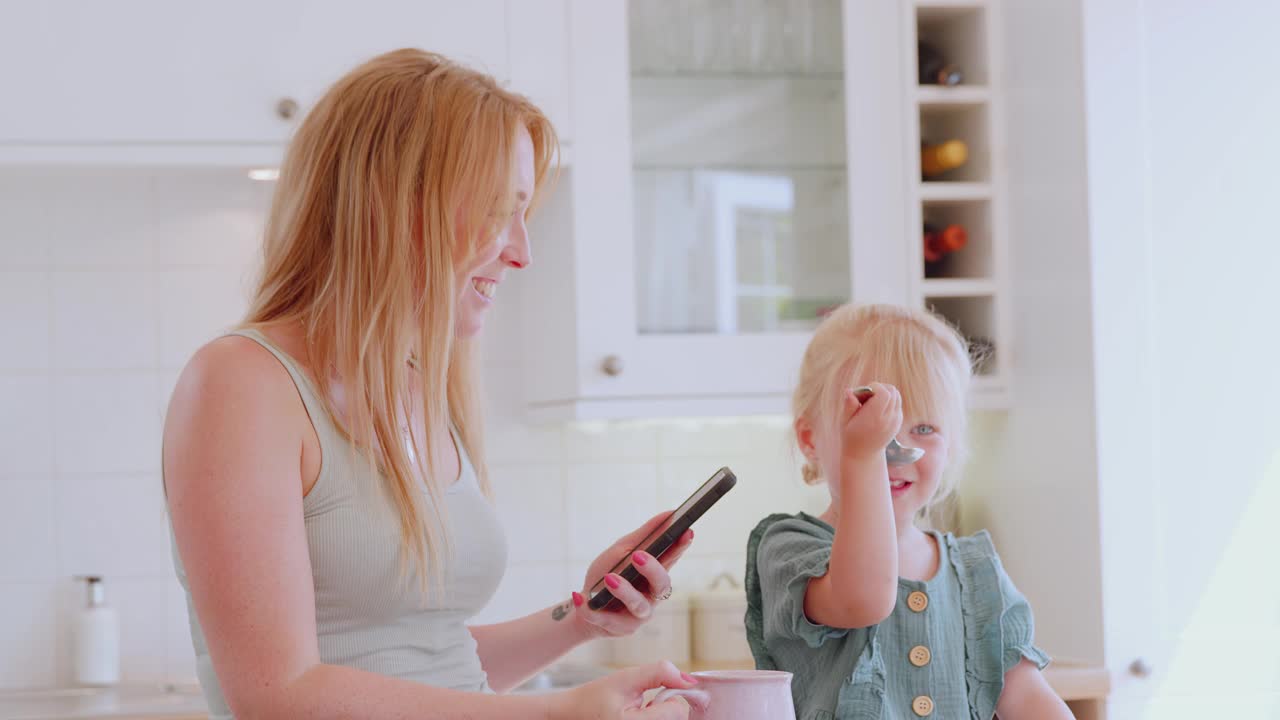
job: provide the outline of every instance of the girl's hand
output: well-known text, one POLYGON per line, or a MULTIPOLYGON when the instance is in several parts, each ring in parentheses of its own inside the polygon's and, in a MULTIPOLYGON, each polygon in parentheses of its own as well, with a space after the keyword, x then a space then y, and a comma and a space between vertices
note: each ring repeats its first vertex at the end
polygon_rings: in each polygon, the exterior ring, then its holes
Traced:
POLYGON ((845 390, 845 406, 841 439, 842 456, 847 459, 860 460, 871 460, 883 456, 887 445, 900 430, 903 418, 900 392, 893 386, 879 383, 871 383, 874 394, 866 403, 860 403, 852 389, 845 390))
POLYGON ((587 572, 582 593, 573 593, 572 601, 575 607, 575 620, 587 637, 618 636, 630 635, 651 618, 655 606, 667 598, 671 589, 671 583, 667 570, 675 564, 692 543, 693 531, 689 530, 664 554, 661 562, 644 551, 636 551, 630 559, 645 581, 639 589, 619 575, 610 573, 605 579, 610 593, 621 602, 621 607, 607 607, 599 611, 590 609, 586 602, 590 587, 622 560, 640 542, 663 523, 672 513, 668 511, 655 516, 638 529, 619 539, 593 562, 587 572))
POLYGON ((696 685, 696 679, 678 670, 672 663, 664 661, 655 664, 623 670, 561 694, 553 702, 551 716, 556 720, 687 720, 689 707, 682 698, 674 697, 660 704, 642 707, 644 691, 659 687, 686 689, 696 685))

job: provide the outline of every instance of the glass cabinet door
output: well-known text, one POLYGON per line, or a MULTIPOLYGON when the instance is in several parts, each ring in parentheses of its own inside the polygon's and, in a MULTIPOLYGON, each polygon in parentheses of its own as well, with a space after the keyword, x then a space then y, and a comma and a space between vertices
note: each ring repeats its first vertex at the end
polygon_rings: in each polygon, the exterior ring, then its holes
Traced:
POLYGON ((848 300, 851 293, 841 0, 631 0, 628 6, 637 329, 641 335, 711 334, 729 335, 809 330, 818 323, 826 310, 848 300))

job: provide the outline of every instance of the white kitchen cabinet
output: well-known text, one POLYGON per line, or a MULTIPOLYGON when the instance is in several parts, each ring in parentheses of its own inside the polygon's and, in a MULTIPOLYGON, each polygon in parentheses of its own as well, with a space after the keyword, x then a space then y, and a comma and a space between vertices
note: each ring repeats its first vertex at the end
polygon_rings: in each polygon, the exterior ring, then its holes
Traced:
MULTIPOLYGON (((822 308, 850 300, 920 304, 920 237, 918 153, 907 151, 916 127, 907 115, 916 111, 914 31, 902 28, 915 4, 825 0, 790 3, 683 3, 679 7, 622 0, 568 0, 574 163, 534 227, 538 280, 530 280, 526 309, 527 399, 535 417, 576 419, 786 411, 801 356, 822 308)), ((966 292, 965 288, 935 285, 924 296, 966 292)), ((993 279, 970 275, 980 295, 993 279)))
POLYGON ((117 0, 113 2, 54 0, 49 2, 10 4, 0 28, 0 85, 5 89, 4 112, 0 114, 0 160, 11 162, 235 164, 275 163, 296 122, 334 80, 366 58, 404 46, 436 51, 490 73, 546 106, 554 121, 563 126, 567 101, 563 0, 488 0, 411 2, 379 0, 357 4, 336 1, 263 3, 241 0, 213 3, 176 3, 165 0, 117 0))

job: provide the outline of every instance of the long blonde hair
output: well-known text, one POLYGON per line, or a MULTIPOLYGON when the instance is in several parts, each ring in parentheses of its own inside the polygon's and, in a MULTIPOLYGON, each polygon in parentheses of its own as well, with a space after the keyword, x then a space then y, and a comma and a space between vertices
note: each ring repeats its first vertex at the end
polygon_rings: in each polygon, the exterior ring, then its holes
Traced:
MULTIPOLYGON (((842 408, 844 390, 855 382, 876 381, 897 386, 902 393, 904 422, 914 418, 927 418, 939 423, 947 440, 950 460, 939 489, 925 510, 947 499, 953 491, 967 455, 967 396, 972 376, 972 363, 963 337, 946 321, 925 310, 882 304, 860 305, 846 304, 833 311, 819 326, 805 351, 792 403, 794 418, 806 418, 828 445, 833 441, 842 408)), ((804 481, 812 485, 822 478, 821 464, 806 460, 802 470, 804 481)))
POLYGON ((493 78, 422 50, 400 49, 371 59, 336 82, 302 121, 285 155, 265 232, 263 268, 245 325, 297 321, 303 328, 309 364, 335 423, 385 478, 386 489, 399 512, 402 570, 416 569, 424 589, 442 580, 442 558, 448 553, 443 481, 428 470, 443 451, 435 440, 452 423, 475 468, 482 489, 488 493, 473 342, 455 338, 455 258, 474 255, 499 230, 495 218, 508 216, 514 190, 515 145, 520 127, 528 130, 535 150, 535 204, 558 155, 558 141, 548 118, 526 98, 502 89, 493 78), (412 455, 402 437, 401 420, 413 416, 409 391, 410 372, 420 372, 426 437, 411 436, 412 455), (340 418, 331 400, 334 376, 343 381, 346 411, 340 418))

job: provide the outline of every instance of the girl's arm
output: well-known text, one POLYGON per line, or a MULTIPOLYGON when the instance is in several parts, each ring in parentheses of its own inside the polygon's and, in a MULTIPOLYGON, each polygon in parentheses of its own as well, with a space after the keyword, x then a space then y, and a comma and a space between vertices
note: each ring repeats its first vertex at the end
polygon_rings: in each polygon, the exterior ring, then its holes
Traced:
POLYGON ((836 628, 861 628, 878 624, 892 613, 897 597, 898 565, 897 537, 884 448, 899 429, 902 419, 900 394, 890 385, 874 384, 875 395, 861 407, 850 391, 845 395, 846 411, 839 467, 840 478, 830 478, 837 512, 835 535, 827 574, 809 581, 803 609, 812 622, 836 628))
POLYGON ((1050 687, 1038 667, 1029 660, 1023 659, 1020 663, 1008 671, 1005 675, 1004 687, 997 704, 996 713, 1001 720, 1072 720, 1074 716, 1064 703, 1050 687))
MULTIPOLYGON (((620 586, 610 591, 622 602, 621 608, 593 611, 586 604, 584 594, 574 592, 572 600, 512 621, 470 628, 491 688, 498 692, 510 690, 575 647, 595 637, 629 635, 650 619, 655 596, 671 585, 666 568, 672 567, 692 543, 693 533, 691 529, 663 555, 661 563, 645 552, 636 552, 631 560, 648 583, 651 595, 643 594, 624 579, 617 577, 620 586)), ((592 584, 665 520, 671 512, 664 512, 651 519, 641 527, 618 540, 594 561, 587 573, 585 585, 592 584)))

